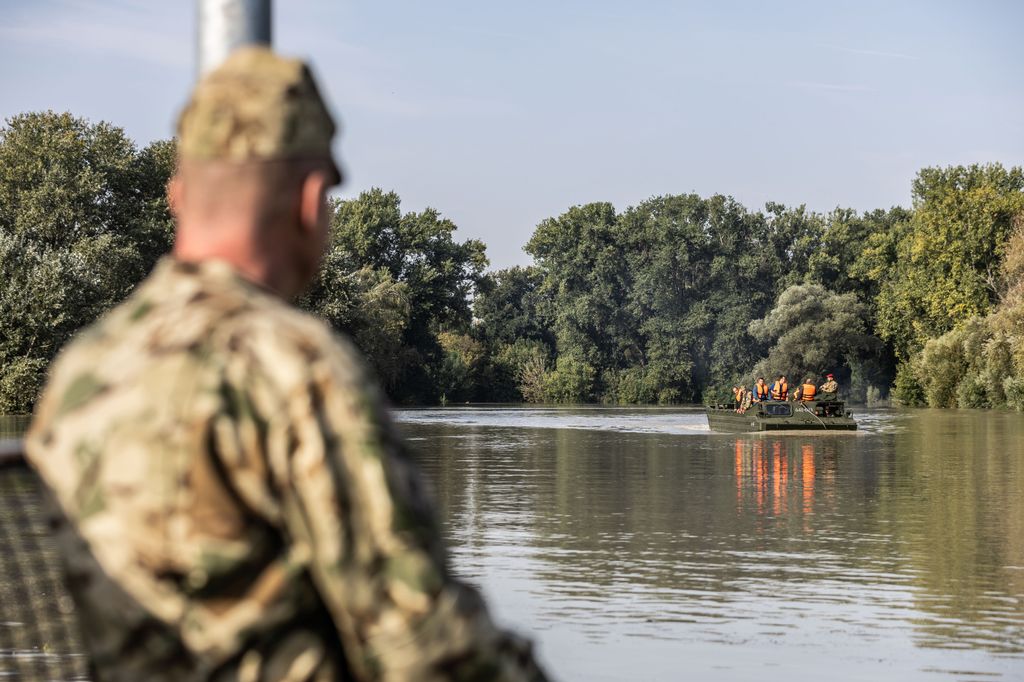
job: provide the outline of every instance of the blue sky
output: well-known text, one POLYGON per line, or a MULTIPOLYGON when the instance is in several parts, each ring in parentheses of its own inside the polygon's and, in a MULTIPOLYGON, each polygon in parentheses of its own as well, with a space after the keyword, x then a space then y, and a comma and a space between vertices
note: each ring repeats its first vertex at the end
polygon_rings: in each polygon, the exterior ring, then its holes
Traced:
MULTIPOLYGON (((530 262, 521 249, 538 222, 583 202, 611 200, 620 211, 653 195, 690 192, 730 194, 753 210, 771 200, 826 211, 841 205, 863 210, 910 203, 910 181, 923 166, 998 161, 1008 166, 1024 164, 1024 3, 1011 1, 802 2, 556 2, 278 0, 275 4, 275 46, 282 52, 310 57, 344 129, 337 148, 350 181, 339 193, 347 197, 374 186, 397 190, 407 211, 433 206, 458 224, 460 236, 483 239, 494 268, 530 262)), ((49 108, 120 125, 139 143, 170 136, 174 118, 194 77, 195 2, 183 0, 3 0, 4 19, 0 24, 0 116, 49 108)))

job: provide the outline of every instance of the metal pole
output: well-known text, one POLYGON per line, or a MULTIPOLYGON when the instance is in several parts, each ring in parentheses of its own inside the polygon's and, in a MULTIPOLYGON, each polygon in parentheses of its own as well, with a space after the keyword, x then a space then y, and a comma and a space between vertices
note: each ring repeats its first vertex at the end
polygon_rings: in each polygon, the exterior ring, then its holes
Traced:
POLYGON ((237 47, 248 44, 271 45, 271 0, 198 0, 198 51, 197 60, 199 77, 219 65, 237 47))

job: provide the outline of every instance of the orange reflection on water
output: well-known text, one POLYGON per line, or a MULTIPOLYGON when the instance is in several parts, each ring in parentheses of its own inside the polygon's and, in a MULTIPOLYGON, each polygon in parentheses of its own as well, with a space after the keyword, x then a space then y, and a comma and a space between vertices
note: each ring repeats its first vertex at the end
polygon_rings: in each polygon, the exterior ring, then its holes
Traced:
POLYGON ((770 512, 774 516, 779 516, 789 510, 788 499, 791 486, 799 485, 801 489, 803 514, 812 514, 814 504, 816 471, 815 460, 815 444, 809 443, 796 444, 786 438, 767 441, 760 439, 750 440, 738 438, 734 444, 734 471, 736 478, 736 501, 737 511, 741 510, 746 502, 752 502, 760 516, 770 512), (790 452, 795 459, 790 462, 790 452))
POLYGON ((784 444, 780 441, 773 442, 773 465, 772 469, 773 487, 773 513, 778 516, 785 507, 787 489, 788 476, 787 465, 787 458, 784 454, 784 444))
POLYGON ((801 470, 802 474, 803 494, 803 513, 808 514, 812 513, 814 492, 815 465, 814 458, 814 447, 810 444, 805 444, 802 448, 802 465, 801 470))
POLYGON ((761 440, 753 443, 752 453, 755 470, 756 497, 758 512, 763 511, 764 505, 764 499, 766 491, 767 465, 764 459, 764 444, 761 440))
POLYGON ((736 501, 737 511, 742 506, 743 488, 743 466, 744 444, 740 439, 735 442, 735 466, 736 488, 736 501))

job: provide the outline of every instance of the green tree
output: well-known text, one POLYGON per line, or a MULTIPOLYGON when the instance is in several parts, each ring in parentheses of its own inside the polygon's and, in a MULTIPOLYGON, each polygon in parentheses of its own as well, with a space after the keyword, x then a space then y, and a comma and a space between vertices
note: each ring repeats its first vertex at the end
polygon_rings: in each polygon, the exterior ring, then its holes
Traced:
POLYGON ((581 403, 592 402, 595 397, 595 386, 596 372, 593 366, 580 358, 569 355, 560 355, 557 360, 555 368, 545 374, 543 381, 543 391, 545 402, 554 403, 581 403))
POLYGON ((807 281, 820 284, 831 291, 841 293, 856 292, 864 302, 871 302, 877 297, 879 284, 888 280, 889 271, 896 259, 895 242, 912 217, 911 212, 898 206, 888 210, 878 209, 861 215, 850 209, 836 209, 824 217, 816 249, 807 256, 807 281))
POLYGON ((971 318, 987 314, 999 299, 998 273, 1014 217, 1024 211, 1024 173, 1020 168, 1006 169, 999 164, 922 169, 913 183, 913 217, 907 226, 894 235, 876 238, 871 246, 883 255, 876 259, 872 271, 880 285, 877 304, 878 330, 881 337, 893 344, 897 356, 904 361, 921 349, 926 341, 956 328, 971 318))
POLYGON ((817 283, 790 286, 780 296, 774 308, 763 318, 750 323, 749 330, 752 335, 765 339, 772 344, 767 356, 755 366, 753 374, 768 377, 783 373, 790 377, 793 384, 807 376, 820 377, 827 371, 833 372, 841 381, 848 382, 852 373, 851 368, 858 359, 876 352, 880 343, 868 333, 866 324, 867 306, 853 293, 841 294, 830 292, 817 283))
POLYGON ((571 208, 559 217, 540 222, 525 248, 535 259, 545 276, 539 292, 549 307, 540 313, 550 318, 559 356, 570 354, 591 367, 613 366, 634 347, 633 335, 634 323, 625 309, 625 297, 629 287, 628 272, 618 232, 617 216, 610 203, 597 203, 571 208))
POLYGON ((383 378, 389 395, 402 402, 433 403, 441 396, 433 379, 441 375, 440 366, 447 357, 438 340, 440 332, 468 333, 471 320, 471 298, 487 264, 484 245, 477 240, 455 241, 456 226, 433 209, 403 214, 398 194, 372 189, 353 200, 336 202, 333 206, 331 249, 343 251, 355 267, 386 273, 394 283, 403 285, 403 295, 407 304, 408 318, 402 331, 402 349, 396 355, 398 362, 383 378))
POLYGON ((441 362, 433 367, 433 380, 442 401, 467 402, 473 399, 476 395, 485 359, 485 347, 481 342, 466 334, 450 332, 441 332, 437 337, 443 353, 441 362))
POLYGON ((149 272, 158 257, 169 248, 172 233, 164 189, 173 169, 173 145, 160 141, 140 151, 121 129, 106 123, 93 124, 65 113, 44 112, 23 114, 10 118, 0 130, 0 377, 0 412, 30 411, 47 366, 62 345, 78 330, 121 299, 149 272))
POLYGON ((354 263, 351 255, 341 247, 335 246, 326 254, 322 265, 313 282, 298 303, 303 308, 321 317, 335 329, 348 335, 368 359, 385 385, 394 386, 408 363, 414 361, 412 351, 404 346, 404 338, 410 317, 408 286, 404 283, 394 281, 389 271, 383 268, 361 267, 354 263))
POLYGON ((519 340, 536 340, 553 347, 555 342, 550 326, 550 321, 543 314, 551 309, 542 298, 543 272, 537 267, 521 267, 517 266, 489 273, 481 279, 473 304, 474 322, 473 329, 476 336, 487 343, 511 344, 519 340))
POLYGON ((543 298, 543 273, 538 267, 510 267, 482 277, 473 305, 474 315, 472 334, 486 346, 486 356, 477 383, 476 400, 504 402, 543 402, 542 377, 546 371, 547 359, 554 351, 555 339, 550 320, 544 313, 553 309, 543 298))

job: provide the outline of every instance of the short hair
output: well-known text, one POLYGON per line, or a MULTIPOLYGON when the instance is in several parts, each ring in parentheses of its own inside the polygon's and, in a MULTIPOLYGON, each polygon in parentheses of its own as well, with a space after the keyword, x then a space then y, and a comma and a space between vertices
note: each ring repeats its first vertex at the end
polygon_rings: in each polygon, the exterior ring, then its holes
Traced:
POLYGON ((328 161, 320 159, 281 159, 238 162, 212 161, 179 158, 178 169, 182 176, 189 179, 193 201, 198 201, 205 211, 231 210, 233 202, 255 201, 263 223, 274 225, 297 206, 303 182, 309 174, 315 171, 328 172, 328 161))

